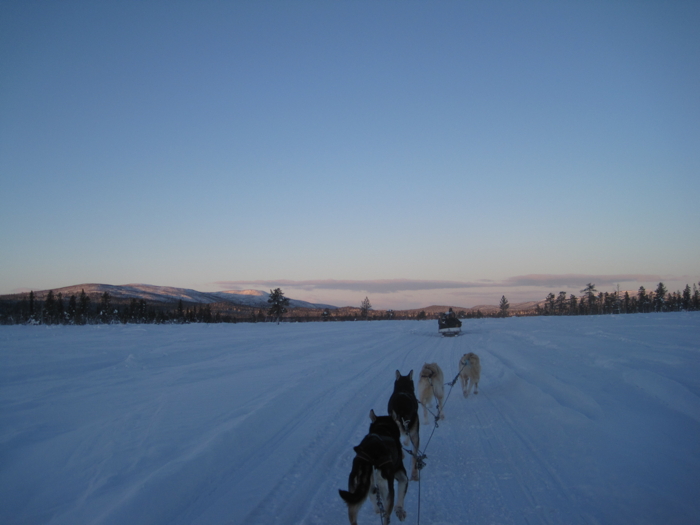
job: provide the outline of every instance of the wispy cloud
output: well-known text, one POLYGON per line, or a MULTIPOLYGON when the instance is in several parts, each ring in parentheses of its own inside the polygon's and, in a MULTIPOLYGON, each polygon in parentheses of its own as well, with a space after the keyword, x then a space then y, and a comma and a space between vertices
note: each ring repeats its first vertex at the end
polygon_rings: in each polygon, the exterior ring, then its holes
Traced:
POLYGON ((458 290, 482 288, 510 289, 520 287, 545 288, 583 288, 589 282, 601 287, 634 282, 656 282, 674 279, 657 275, 637 274, 620 274, 608 275, 586 274, 531 274, 512 277, 497 281, 488 280, 474 281, 419 280, 403 279, 361 280, 281 280, 227 281, 217 281, 215 284, 223 289, 238 289, 256 287, 268 288, 285 287, 309 291, 318 290, 337 290, 381 294, 387 294, 403 292, 437 290, 458 290))
POLYGON ((499 286, 510 287, 551 287, 572 288, 579 287, 583 288, 587 283, 592 283, 599 287, 634 282, 656 282, 663 281, 665 278, 659 275, 639 274, 612 274, 608 275, 592 274, 532 274, 512 277, 498 283, 499 286))
POLYGON ((385 280, 306 280, 302 281, 284 280, 232 281, 219 281, 214 284, 224 288, 236 288, 261 286, 266 288, 283 287, 288 287, 306 290, 335 290, 354 291, 372 293, 393 293, 409 291, 453 289, 491 286, 490 284, 453 281, 425 280, 393 279, 385 280))

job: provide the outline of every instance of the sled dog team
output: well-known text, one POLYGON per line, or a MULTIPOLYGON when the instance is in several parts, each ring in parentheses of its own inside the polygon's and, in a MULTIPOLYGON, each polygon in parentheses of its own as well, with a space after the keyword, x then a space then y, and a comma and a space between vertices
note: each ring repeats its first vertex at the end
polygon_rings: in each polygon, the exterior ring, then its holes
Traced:
MULTIPOLYGON (((417 458, 419 454, 419 425, 418 404, 423 405, 423 424, 429 424, 428 407, 435 398, 437 405, 437 419, 445 419, 442 411, 444 400, 444 378, 442 370, 436 363, 425 363, 421 370, 418 383, 418 398, 414 391, 413 370, 403 377, 397 369, 393 392, 388 403, 388 416, 377 416, 372 408, 369 415, 371 421, 368 433, 354 450, 356 454, 348 482, 348 490, 338 490, 348 507, 348 515, 351 525, 357 525, 357 515, 368 495, 377 514, 383 514, 383 523, 388 525, 396 501, 395 513, 400 522, 405 520, 404 501, 408 486, 408 477, 403 462, 402 440, 412 443, 411 480, 418 481, 417 458), (398 493, 394 488, 394 479, 398 485, 398 493)), ((468 397, 472 390, 477 395, 481 369, 479 357, 470 351, 459 359, 459 376, 464 397, 468 397)))

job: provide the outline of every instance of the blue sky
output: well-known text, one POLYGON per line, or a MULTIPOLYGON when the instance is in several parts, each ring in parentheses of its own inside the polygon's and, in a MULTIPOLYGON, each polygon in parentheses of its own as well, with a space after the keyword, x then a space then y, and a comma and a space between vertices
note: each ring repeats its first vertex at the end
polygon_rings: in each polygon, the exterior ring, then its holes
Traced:
POLYGON ((113 284, 141 283, 209 290, 282 287, 291 298, 355 306, 367 295, 376 308, 493 304, 504 294, 514 303, 564 291, 577 293, 588 281, 605 290, 653 287, 662 279, 672 291, 700 280, 700 3, 692 2, 5 2, 0 12, 0 293, 94 282, 113 284))

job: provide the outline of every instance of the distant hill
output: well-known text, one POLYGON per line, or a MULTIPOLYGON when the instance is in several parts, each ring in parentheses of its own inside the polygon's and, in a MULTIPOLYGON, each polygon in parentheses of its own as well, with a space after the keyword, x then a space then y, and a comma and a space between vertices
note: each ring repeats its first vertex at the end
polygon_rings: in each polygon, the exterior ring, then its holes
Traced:
MULTIPOLYGON (((51 290, 56 294, 61 293, 65 300, 72 295, 78 296, 84 290, 93 302, 99 302, 100 297, 107 291, 113 301, 124 302, 134 299, 144 300, 150 303, 177 304, 181 299, 184 303, 199 304, 227 304, 250 308, 268 308, 269 292, 257 290, 232 290, 216 292, 202 292, 191 289, 140 284, 115 285, 87 283, 51 290)), ((430 317, 435 316, 452 308, 454 312, 474 313, 480 310, 484 315, 492 314, 498 311, 499 307, 495 305, 479 305, 472 307, 441 305, 432 305, 428 307, 404 310, 394 310, 398 313, 414 316, 423 311, 430 317)), ((360 308, 351 306, 338 307, 333 305, 314 303, 290 298, 289 308, 301 308, 317 310, 330 309, 349 314, 356 315, 360 308)), ((534 311, 538 305, 543 308, 545 300, 511 304, 509 309, 510 315, 534 311)), ((28 297, 29 293, 25 293, 4 295, 0 296, 0 300, 20 300, 28 297)), ((40 301, 45 298, 49 290, 34 291, 35 298, 40 301)), ((377 313, 385 311, 375 309, 371 311, 377 313)))
MULTIPOLYGON (((106 291, 114 301, 136 299, 154 303, 176 304, 181 300, 186 303, 203 304, 226 303, 248 307, 261 308, 269 307, 268 299, 269 293, 257 290, 241 290, 217 292, 200 292, 195 290, 171 287, 166 287, 142 284, 113 285, 89 283, 54 289, 53 294, 61 293, 65 299, 73 295, 79 296, 83 289, 93 302, 98 300, 106 291)), ((290 298, 290 308, 333 309, 338 307, 331 305, 311 303, 290 298)), ((2 295, 0 300, 19 300, 28 297, 29 293, 2 295)), ((34 291, 35 298, 42 301, 48 293, 49 290, 34 291)))

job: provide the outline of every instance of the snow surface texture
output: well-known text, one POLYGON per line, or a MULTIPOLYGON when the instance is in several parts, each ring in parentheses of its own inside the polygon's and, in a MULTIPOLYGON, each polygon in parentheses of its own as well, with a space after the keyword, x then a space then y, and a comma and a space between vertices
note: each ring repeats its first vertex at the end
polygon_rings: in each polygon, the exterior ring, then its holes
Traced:
MULTIPOLYGON (((472 350, 481 356, 482 372, 479 394, 463 398, 458 382, 445 403, 445 415, 427 448, 427 464, 421 474, 420 524, 688 524, 700 521, 700 313, 489 319, 465 321, 461 337, 439 337, 436 322, 426 321, 158 326, 154 325, 0 327, 0 522, 4 524, 347 524, 347 510, 336 489, 346 488, 354 450, 368 430, 370 408, 384 415, 396 370, 418 372, 424 362, 439 362, 448 382, 456 375, 459 356, 472 350)), ((418 483, 410 482, 406 503, 409 525, 418 521, 418 483)), ((367 501, 359 515, 360 524, 381 524, 367 501)), ((433 427, 421 426, 423 447, 433 427)))

